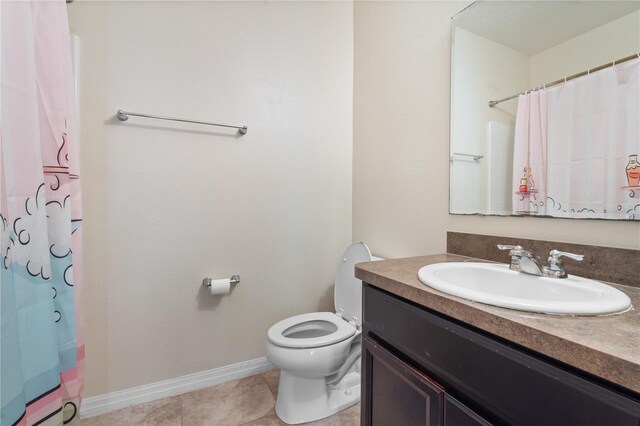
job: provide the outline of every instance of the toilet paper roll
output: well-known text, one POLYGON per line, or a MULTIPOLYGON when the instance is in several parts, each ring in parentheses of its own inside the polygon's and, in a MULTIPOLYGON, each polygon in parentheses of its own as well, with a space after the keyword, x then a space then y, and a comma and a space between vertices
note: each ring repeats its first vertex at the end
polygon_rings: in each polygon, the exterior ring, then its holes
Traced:
POLYGON ((210 290, 212 295, 225 295, 229 294, 231 286, 230 279, 217 279, 215 280, 211 280, 210 290))

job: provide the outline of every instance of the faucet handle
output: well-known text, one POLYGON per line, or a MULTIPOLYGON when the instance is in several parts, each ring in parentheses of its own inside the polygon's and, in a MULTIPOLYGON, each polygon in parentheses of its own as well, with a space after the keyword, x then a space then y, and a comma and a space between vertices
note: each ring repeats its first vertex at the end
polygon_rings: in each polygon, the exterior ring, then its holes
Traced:
POLYGON ((554 249, 550 251, 550 254, 549 261, 553 260, 556 261, 560 260, 560 257, 566 257, 572 259, 572 260, 581 261, 584 259, 584 255, 577 254, 566 252, 559 251, 554 249))
POLYGON ((565 278, 568 276, 565 270, 563 261, 562 261, 561 257, 567 257, 574 260, 579 261, 583 260, 584 256, 582 255, 555 250, 551 250, 550 255, 548 259, 548 265, 547 267, 549 271, 552 271, 553 277, 558 278, 565 278))
POLYGON ((523 247, 519 245, 508 245, 498 244, 497 247, 500 250, 523 250, 523 247))
POLYGON ((498 244, 497 247, 500 250, 510 250, 509 255, 512 256, 520 256, 528 254, 529 252, 519 245, 506 245, 498 244))

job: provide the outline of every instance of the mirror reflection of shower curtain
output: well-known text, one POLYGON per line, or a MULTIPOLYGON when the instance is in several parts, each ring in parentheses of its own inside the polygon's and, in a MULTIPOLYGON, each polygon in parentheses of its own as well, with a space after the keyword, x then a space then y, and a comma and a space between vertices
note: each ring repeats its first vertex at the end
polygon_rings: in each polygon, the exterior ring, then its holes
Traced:
POLYGON ((514 138, 513 171, 513 185, 512 207, 514 214, 527 214, 534 215, 545 214, 547 162, 547 103, 545 91, 536 91, 519 96, 514 138))
POLYGON ((513 183, 514 197, 513 214, 545 215, 554 217, 624 219, 640 220, 640 187, 635 176, 640 174, 640 167, 636 160, 640 152, 640 61, 636 59, 567 82, 547 89, 520 96, 516 122, 513 183))
POLYGON ((60 1, 0 2, 1 35, 0 110, 0 221, 2 260, 0 270, 0 425, 45 425, 80 424, 79 413, 83 382, 84 349, 81 322, 81 286, 82 226, 78 149, 71 63, 71 55, 65 2, 60 1))
POLYGON ((549 145, 548 160, 547 214, 558 217, 625 219, 640 220, 640 188, 630 188, 626 170, 631 156, 640 154, 640 60, 633 60, 571 81, 548 90, 549 145))

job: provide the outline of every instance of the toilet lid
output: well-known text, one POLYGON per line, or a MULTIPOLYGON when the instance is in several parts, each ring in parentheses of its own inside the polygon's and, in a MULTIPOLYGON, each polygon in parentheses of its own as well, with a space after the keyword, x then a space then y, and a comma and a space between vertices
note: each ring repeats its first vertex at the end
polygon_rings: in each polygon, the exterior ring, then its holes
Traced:
POLYGON ((355 317, 357 326, 362 325, 362 281, 356 278, 354 268, 355 264, 372 260, 371 254, 367 246, 361 242, 354 242, 345 252, 338 268, 335 284, 334 297, 335 308, 338 313, 342 310, 342 317, 348 321, 355 317))

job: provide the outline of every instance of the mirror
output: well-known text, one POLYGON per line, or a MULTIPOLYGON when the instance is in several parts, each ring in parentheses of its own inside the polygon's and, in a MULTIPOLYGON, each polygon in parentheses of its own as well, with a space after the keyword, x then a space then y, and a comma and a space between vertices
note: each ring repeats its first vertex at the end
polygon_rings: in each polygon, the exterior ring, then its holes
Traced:
POLYGON ((477 1, 454 17, 452 22, 450 172, 450 214, 504 215, 629 220, 640 220, 640 86, 640 1, 477 1))

